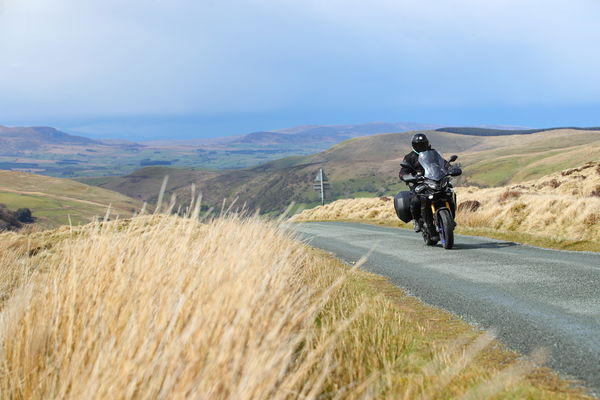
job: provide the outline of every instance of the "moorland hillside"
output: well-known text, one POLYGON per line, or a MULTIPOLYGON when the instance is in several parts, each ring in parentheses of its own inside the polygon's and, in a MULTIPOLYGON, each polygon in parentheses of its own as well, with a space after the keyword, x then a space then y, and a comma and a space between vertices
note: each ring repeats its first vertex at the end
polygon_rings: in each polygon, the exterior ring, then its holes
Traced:
MULTIPOLYGON (((189 187, 192 183, 203 193, 205 204, 218 208, 224 199, 236 199, 250 209, 270 213, 282 213, 293 201, 305 207, 317 205, 317 195, 311 187, 319 168, 323 168, 330 179, 332 187, 329 199, 389 195, 405 187, 398 180, 399 165, 404 155, 410 151, 410 141, 415 131, 355 138, 336 145, 327 150, 310 156, 286 158, 248 169, 224 171, 198 172, 175 170, 143 170, 127 176, 103 182, 101 186, 150 202, 155 201, 164 175, 170 175, 177 182, 168 189, 168 194, 175 194, 185 205, 191 198, 189 187)), ((434 147, 447 157, 452 154, 457 154, 465 172, 457 184, 465 186, 492 187, 521 182, 580 165, 590 161, 600 159, 600 132, 568 129, 559 129, 523 135, 474 136, 438 131, 425 131, 434 147)))

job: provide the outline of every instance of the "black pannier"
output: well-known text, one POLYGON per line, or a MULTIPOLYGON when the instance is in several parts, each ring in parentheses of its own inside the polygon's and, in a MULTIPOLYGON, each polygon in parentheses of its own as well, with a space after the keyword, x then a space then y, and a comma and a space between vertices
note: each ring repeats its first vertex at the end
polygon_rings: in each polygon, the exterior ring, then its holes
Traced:
POLYGON ((394 205, 396 213, 399 219, 406 223, 410 222, 413 218, 410 209, 411 195, 411 191, 401 191, 395 196, 394 201, 394 205))

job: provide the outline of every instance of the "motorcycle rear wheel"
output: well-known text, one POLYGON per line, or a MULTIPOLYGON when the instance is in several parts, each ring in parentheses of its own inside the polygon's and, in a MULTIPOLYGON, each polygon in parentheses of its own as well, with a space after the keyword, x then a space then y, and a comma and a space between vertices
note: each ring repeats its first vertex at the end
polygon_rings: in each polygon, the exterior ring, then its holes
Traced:
POLYGON ((438 212, 438 225, 440 236, 442 246, 446 249, 451 249, 454 244, 454 234, 453 236, 454 223, 450 211, 446 209, 443 209, 438 212))

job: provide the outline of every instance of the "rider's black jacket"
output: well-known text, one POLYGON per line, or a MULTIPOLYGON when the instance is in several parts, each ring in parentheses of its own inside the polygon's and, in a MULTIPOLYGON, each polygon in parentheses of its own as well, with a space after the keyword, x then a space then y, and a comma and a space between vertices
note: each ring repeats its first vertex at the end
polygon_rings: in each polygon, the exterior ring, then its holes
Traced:
POLYGON ((424 170, 418 160, 418 153, 412 151, 404 156, 403 162, 408 164, 413 167, 415 171, 409 169, 404 167, 402 167, 399 173, 399 178, 402 179, 404 175, 411 174, 415 172, 420 172, 422 176, 424 174, 424 170))

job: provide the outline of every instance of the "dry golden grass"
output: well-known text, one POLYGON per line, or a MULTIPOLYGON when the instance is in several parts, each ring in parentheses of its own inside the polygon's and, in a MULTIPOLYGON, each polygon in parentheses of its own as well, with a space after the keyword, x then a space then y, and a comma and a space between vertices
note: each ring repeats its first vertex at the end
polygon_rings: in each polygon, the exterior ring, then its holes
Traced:
POLYGON ((485 227, 504 232, 516 232, 547 237, 565 241, 597 241, 600 236, 600 198, 598 191, 600 187, 600 162, 590 162, 578 168, 570 169, 544 177, 538 180, 505 187, 485 189, 463 188, 458 191, 460 201, 479 201, 482 205, 474 212, 465 211, 458 214, 458 220, 461 225, 474 228, 485 227))
MULTIPOLYGON (((567 170, 533 181, 505 187, 482 189, 471 187, 457 189, 459 208, 457 219, 459 227, 466 228, 484 229, 488 232, 502 233, 506 235, 516 234, 537 236, 555 241, 597 241, 600 236, 600 163, 592 162, 577 168, 567 170), (476 209, 459 206, 465 202, 478 202, 476 209)), ((293 217, 293 221, 328 220, 363 220, 398 225, 404 225, 398 220, 393 207, 393 202, 388 199, 372 198, 364 199, 339 200, 323 206, 303 211, 293 217)))
POLYGON ((479 398, 587 398, 561 381, 548 385, 530 377, 518 384, 535 366, 503 352, 499 362, 486 362, 497 350, 484 350, 492 339, 471 330, 466 324, 399 294, 385 279, 348 268, 311 250, 269 221, 231 216, 208 221, 156 215, 30 234, 10 233, 0 234, 0 275, 0 398, 13 399, 330 399, 388 399, 479 398))
POLYGON ((394 222, 399 221, 394 209, 393 202, 390 198, 359 198, 355 199, 343 199, 310 209, 303 210, 301 213, 295 215, 290 219, 294 221, 329 220, 358 220, 387 221, 394 222))
POLYGON ((99 223, 70 233, 64 230, 49 238, 51 248, 38 250, 37 255, 29 257, 28 243, 15 244, 26 239, 15 235, 3 235, 13 253, 2 261, 4 302, 1 322, 0 397, 28 399, 68 398, 286 398, 290 392, 304 398, 318 391, 322 371, 315 353, 311 355, 298 354, 299 345, 305 341, 320 299, 301 283, 306 256, 302 246, 266 224, 251 220, 221 219, 204 225, 175 217, 139 217, 127 223, 99 223))

